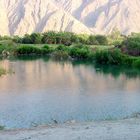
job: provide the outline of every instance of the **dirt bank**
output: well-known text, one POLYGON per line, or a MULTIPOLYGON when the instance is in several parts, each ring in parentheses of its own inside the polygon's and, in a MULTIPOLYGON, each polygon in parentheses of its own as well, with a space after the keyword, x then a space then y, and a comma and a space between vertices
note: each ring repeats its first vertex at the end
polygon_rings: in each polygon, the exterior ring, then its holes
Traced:
POLYGON ((0 140, 140 140, 140 119, 136 118, 132 118, 134 119, 121 120, 117 121, 108 121, 96 122, 80 123, 66 124, 62 125, 50 126, 41 126, 36 128, 28 129, 8 130, 0 131, 0 140))

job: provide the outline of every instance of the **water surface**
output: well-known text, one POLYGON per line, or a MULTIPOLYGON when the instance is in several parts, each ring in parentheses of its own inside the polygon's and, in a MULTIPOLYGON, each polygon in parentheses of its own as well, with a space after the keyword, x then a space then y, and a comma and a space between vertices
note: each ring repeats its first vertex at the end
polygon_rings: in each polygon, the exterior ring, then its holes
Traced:
POLYGON ((140 70, 130 70, 129 68, 96 66, 92 64, 76 62, 60 62, 49 60, 46 58, 40 58, 31 60, 22 59, 4 60, 0 61, 0 65, 8 69, 14 70, 15 74, 9 74, 5 76, 0 77, 0 125, 4 125, 8 128, 25 128, 30 127, 36 125, 44 124, 53 123, 53 120, 57 120, 60 124, 70 120, 75 120, 79 122, 84 121, 100 120, 111 119, 118 119, 130 116, 135 113, 140 112, 140 70))

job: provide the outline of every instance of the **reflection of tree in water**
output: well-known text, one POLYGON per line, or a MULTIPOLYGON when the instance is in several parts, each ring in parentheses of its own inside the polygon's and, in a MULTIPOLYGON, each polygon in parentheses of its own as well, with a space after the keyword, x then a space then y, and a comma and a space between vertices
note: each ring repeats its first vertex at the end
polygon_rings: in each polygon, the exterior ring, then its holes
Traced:
POLYGON ((28 56, 24 55, 22 56, 18 56, 10 57, 9 60, 12 61, 12 60, 14 61, 18 60, 16 61, 21 61, 19 60, 24 61, 33 61, 41 58, 41 56, 37 56, 31 55, 28 56))
POLYGON ((108 75, 106 74, 111 74, 114 78, 118 78, 119 76, 123 74, 128 78, 135 78, 140 77, 140 70, 136 68, 121 66, 108 66, 98 65, 96 64, 94 65, 96 70, 98 70, 95 72, 100 73, 102 73, 108 75))
POLYGON ((124 75, 128 78, 135 78, 140 77, 140 70, 136 68, 129 67, 123 66, 119 65, 121 66, 106 65, 102 65, 96 64, 92 62, 82 61, 75 61, 71 64, 73 64, 73 66, 79 65, 83 65, 92 66, 95 68, 97 74, 98 73, 102 73, 106 75, 107 75, 111 74, 114 78, 118 78, 119 76, 123 74, 124 75))
MULTIPOLYGON (((91 66, 89 67, 93 66, 95 69, 97 74, 98 73, 102 73, 106 75, 107 75, 111 74, 114 78, 118 78, 119 76, 123 74, 124 75, 128 78, 135 78, 139 77, 140 79, 140 70, 137 68, 135 68, 123 66, 119 65, 121 66, 104 65, 95 64, 95 63, 88 61, 78 61, 80 60, 76 61, 75 60, 73 61, 68 61, 63 60, 63 61, 50 59, 48 56, 43 57, 41 56, 20 56, 16 57, 10 58, 10 60, 14 60, 14 61, 18 60, 19 62, 19 60, 24 61, 33 61, 38 59, 42 59, 44 62, 53 61, 56 63, 58 63, 62 65, 66 64, 67 63, 72 63, 73 67, 75 67, 80 65, 91 66)), ((0 60, 2 60, 1 58, 0 60)))

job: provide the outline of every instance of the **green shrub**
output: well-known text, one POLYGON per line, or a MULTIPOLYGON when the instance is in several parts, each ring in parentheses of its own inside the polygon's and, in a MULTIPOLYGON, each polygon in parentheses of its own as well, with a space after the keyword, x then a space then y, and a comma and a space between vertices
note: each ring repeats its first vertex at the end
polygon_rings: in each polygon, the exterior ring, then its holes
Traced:
POLYGON ((50 46, 47 45, 43 46, 41 50, 42 50, 42 54, 49 54, 53 52, 54 50, 54 48, 52 47, 48 47, 50 46))
POLYGON ((40 33, 33 33, 30 35, 31 41, 31 43, 34 44, 40 44, 42 41, 42 37, 40 33))
POLYGON ((88 43, 89 35, 85 34, 78 34, 80 35, 75 35, 77 39, 77 41, 73 43, 78 43, 87 44, 88 43))
POLYGON ((95 36, 94 35, 90 35, 88 40, 88 44, 93 45, 99 45, 99 42, 97 41, 95 36))
POLYGON ((21 46, 20 48, 19 46, 16 50, 16 54, 20 55, 24 55, 37 54, 42 54, 42 53, 41 49, 36 47, 30 46, 21 46))
POLYGON ((68 49, 68 47, 64 45, 59 45, 56 49, 56 51, 67 51, 68 49))
POLYGON ((8 52, 10 55, 13 54, 16 49, 17 45, 11 41, 6 42, 2 43, 1 42, 0 49, 0 53, 2 56, 3 51, 8 52))
POLYGON ((124 60, 125 56, 119 51, 121 50, 115 49, 113 50, 104 50, 98 51, 96 52, 94 57, 96 62, 100 64, 110 64, 117 65, 125 63, 124 62, 124 60))
POLYGON ((0 54, 3 54, 1 53, 5 50, 5 46, 1 45, 0 46, 0 54))
POLYGON ((138 36, 134 35, 136 36, 131 36, 126 39, 122 44, 123 47, 124 45, 123 49, 123 53, 124 52, 130 55, 136 56, 140 56, 140 36, 138 36))
POLYGON ((43 47, 44 49, 48 49, 51 48, 47 45, 44 45, 43 47))
POLYGON ((71 48, 69 53, 71 57, 79 59, 88 59, 90 51, 88 47, 87 46, 79 45, 75 45, 75 46, 71 48))
POLYGON ((74 48, 84 49, 82 48, 87 49, 90 47, 85 45, 84 45, 80 43, 75 45, 72 47, 74 48))
POLYGON ((133 62, 133 66, 140 69, 140 58, 138 59, 133 62))
POLYGON ((130 37, 129 39, 128 37, 126 44, 128 48, 128 49, 132 50, 130 49, 139 49, 140 51, 140 37, 130 37))
POLYGON ((106 36, 100 35, 96 35, 95 38, 99 44, 100 45, 108 45, 108 41, 106 36))
POLYGON ((106 36, 100 35, 90 35, 88 40, 88 44, 93 45, 108 45, 108 40, 106 36))

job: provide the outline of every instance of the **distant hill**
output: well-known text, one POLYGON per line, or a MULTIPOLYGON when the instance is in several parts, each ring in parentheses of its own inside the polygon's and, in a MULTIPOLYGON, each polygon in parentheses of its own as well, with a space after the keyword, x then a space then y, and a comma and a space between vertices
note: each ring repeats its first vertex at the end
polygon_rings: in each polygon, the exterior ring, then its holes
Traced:
POLYGON ((78 33, 85 33, 90 34, 94 33, 99 34, 107 34, 111 32, 115 28, 119 29, 123 34, 128 34, 132 32, 140 32, 140 0, 83 0, 0 0, 0 35, 22 35, 26 33, 39 32, 43 32, 51 30, 60 31, 68 31, 78 33))

